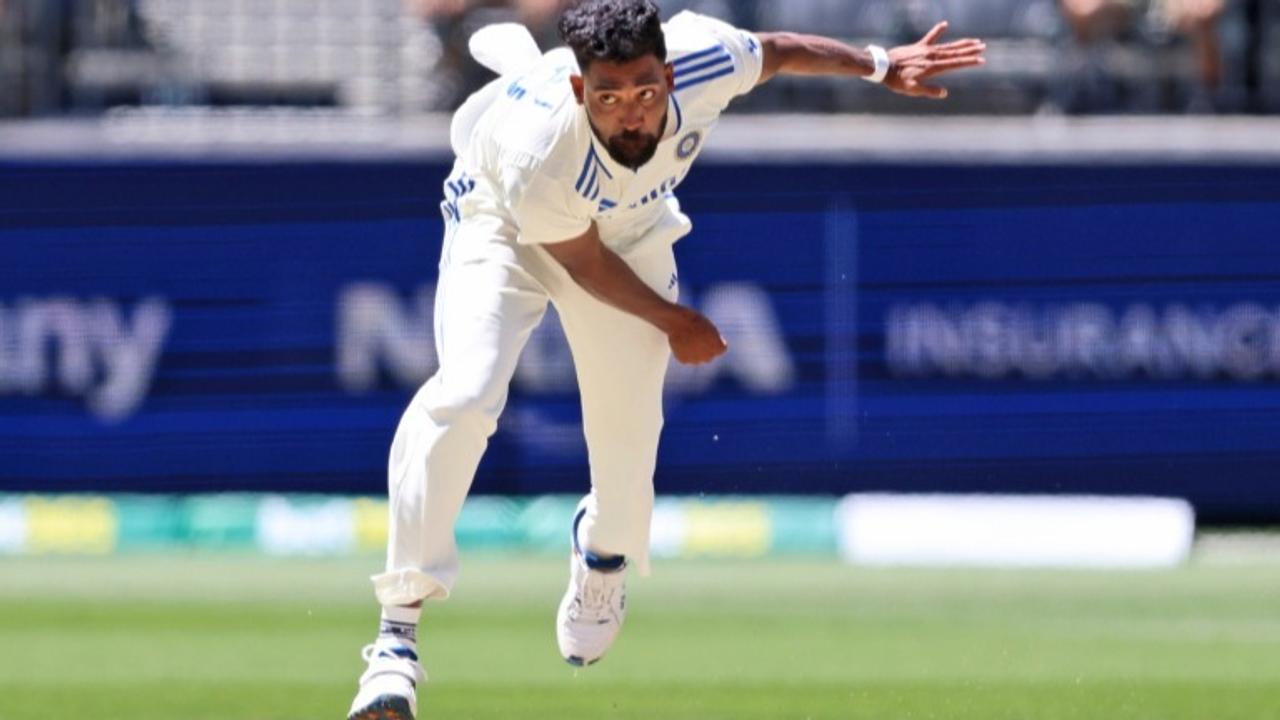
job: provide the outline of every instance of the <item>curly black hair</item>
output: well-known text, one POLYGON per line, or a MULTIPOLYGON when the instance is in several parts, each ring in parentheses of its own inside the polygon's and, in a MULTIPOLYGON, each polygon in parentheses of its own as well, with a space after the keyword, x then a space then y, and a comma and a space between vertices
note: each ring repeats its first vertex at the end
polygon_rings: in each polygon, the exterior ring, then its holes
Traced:
POLYGON ((559 32, 562 40, 573 50, 583 73, 593 61, 628 62, 652 54, 665 64, 667 52, 659 8, 652 0, 583 0, 564 13, 559 23, 559 32))

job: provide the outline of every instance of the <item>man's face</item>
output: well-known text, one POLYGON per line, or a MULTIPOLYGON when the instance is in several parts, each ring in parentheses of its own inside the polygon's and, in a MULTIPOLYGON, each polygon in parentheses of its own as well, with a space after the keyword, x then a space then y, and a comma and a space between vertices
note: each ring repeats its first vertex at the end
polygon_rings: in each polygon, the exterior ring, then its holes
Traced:
POLYGON ((598 61, 591 63, 583 76, 572 76, 571 81, 579 103, 585 105, 592 127, 615 161, 634 170, 648 163, 654 156, 667 122, 668 99, 674 83, 672 66, 663 64, 656 56, 650 55, 625 63, 598 61))

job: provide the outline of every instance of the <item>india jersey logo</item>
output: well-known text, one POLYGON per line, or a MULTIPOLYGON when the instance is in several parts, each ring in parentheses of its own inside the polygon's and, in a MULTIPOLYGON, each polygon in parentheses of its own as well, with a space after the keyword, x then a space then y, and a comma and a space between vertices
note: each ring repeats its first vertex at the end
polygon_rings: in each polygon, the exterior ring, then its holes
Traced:
POLYGON ((695 131, 684 137, 679 143, 677 147, 677 155, 680 160, 687 160, 699 149, 702 139, 701 133, 695 131))

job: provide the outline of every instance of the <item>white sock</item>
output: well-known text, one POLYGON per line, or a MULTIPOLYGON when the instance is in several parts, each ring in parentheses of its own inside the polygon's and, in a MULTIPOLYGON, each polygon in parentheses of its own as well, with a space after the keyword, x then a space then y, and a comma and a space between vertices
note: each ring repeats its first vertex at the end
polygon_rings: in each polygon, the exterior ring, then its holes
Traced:
POLYGON ((422 608, 396 607, 384 607, 382 611, 378 637, 379 644, 395 644, 407 646, 416 653, 416 634, 422 608))
POLYGON ((625 564, 625 557, 618 555, 601 554, 592 550, 584 540, 581 533, 581 526, 578 525, 576 538, 578 547, 582 554, 584 561, 590 569, 606 572, 612 572, 621 569, 625 564))

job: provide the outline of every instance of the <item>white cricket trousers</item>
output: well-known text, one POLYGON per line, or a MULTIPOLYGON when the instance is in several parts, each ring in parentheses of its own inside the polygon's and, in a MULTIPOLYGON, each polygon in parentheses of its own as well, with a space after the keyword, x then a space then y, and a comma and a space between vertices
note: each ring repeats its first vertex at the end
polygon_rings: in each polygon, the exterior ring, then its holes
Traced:
MULTIPOLYGON (((661 428, 663 385, 671 353, 666 336, 648 323, 608 306, 582 289, 544 249, 517 245, 512 229, 497 218, 481 215, 455 224, 445 239, 435 311, 435 338, 441 369, 418 392, 400 421, 389 456, 390 524, 386 572, 373 577, 377 598, 383 606, 410 605, 422 600, 444 600, 451 594, 459 568, 454 525, 507 399, 509 385, 523 347, 544 315, 548 302, 555 304, 572 352, 581 398, 592 485, 578 535, 586 550, 605 555, 624 555, 641 574, 648 573, 650 524, 654 501, 653 478, 661 428)), ((662 296, 674 302, 678 293, 674 255, 669 243, 626 260, 639 277, 662 296)), ((566 550, 571 519, 565 518, 566 550)))

